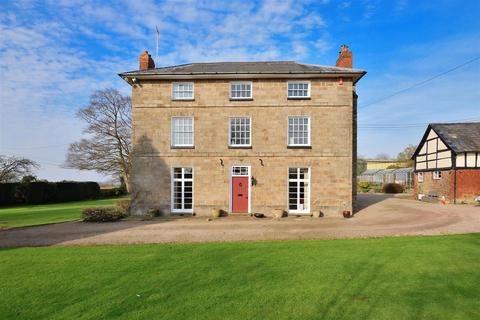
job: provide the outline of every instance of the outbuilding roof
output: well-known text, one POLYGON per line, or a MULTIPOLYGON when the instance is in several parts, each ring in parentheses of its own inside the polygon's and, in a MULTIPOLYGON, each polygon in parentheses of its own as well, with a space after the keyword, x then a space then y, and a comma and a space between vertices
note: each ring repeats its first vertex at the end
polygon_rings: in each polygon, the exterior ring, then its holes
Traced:
POLYGON ((433 123, 429 125, 422 139, 422 143, 420 143, 412 157, 412 159, 417 155, 422 145, 431 129, 434 130, 441 140, 455 153, 470 152, 480 152, 480 122, 470 122, 468 123, 433 123))
POLYGON ((430 126, 451 149, 456 153, 463 152, 480 151, 480 122, 473 122, 471 123, 438 123, 430 124, 430 126))
POLYGON ((366 72, 365 70, 346 68, 325 66, 312 64, 307 64, 290 61, 258 61, 256 62, 215 62, 193 63, 156 68, 144 70, 140 70, 125 72, 119 74, 122 78, 148 76, 189 76, 200 75, 207 76, 230 75, 281 75, 292 74, 301 75, 305 74, 346 75, 351 75, 355 82, 359 80, 366 72))

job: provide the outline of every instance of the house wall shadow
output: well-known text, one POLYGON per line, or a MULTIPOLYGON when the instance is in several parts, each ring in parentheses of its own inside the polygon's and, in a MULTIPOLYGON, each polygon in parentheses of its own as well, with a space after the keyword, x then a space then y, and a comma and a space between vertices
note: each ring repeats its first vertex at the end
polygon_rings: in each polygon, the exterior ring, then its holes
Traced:
POLYGON ((133 212, 130 214, 147 214, 148 209, 160 209, 165 217, 156 218, 150 221, 131 220, 103 223, 89 223, 78 221, 12 229, 0 230, 0 248, 31 246, 49 246, 64 243, 70 241, 84 239, 110 233, 152 224, 166 223, 175 220, 188 218, 188 216, 180 217, 168 217, 170 202, 170 167, 161 159, 159 150, 155 149, 150 138, 143 135, 133 143, 132 160, 131 193, 133 212))
POLYGON ((97 223, 77 221, 35 226, 1 230, 0 233, 0 248, 23 247, 52 246, 66 243, 70 241, 92 238, 98 236, 123 230, 145 226, 171 222, 173 220, 184 219, 183 217, 167 218, 160 217, 149 221, 124 221, 97 223))
POLYGON ((161 152, 155 148, 151 138, 144 134, 134 140, 132 156, 131 194, 132 204, 131 215, 146 215, 149 209, 159 209, 162 216, 168 216, 170 212, 171 184, 171 166, 164 161, 161 156, 161 152))
POLYGON ((359 214, 364 209, 368 207, 376 204, 396 196, 392 194, 380 194, 376 193, 372 194, 368 193, 360 193, 358 194, 357 195, 357 200, 355 208, 355 214, 359 214))

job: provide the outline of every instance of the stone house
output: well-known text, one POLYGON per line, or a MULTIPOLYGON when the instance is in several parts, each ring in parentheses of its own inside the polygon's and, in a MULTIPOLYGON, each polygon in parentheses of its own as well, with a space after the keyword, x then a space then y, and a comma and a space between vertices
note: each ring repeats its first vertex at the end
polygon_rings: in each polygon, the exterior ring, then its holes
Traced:
POLYGON ((157 68, 146 50, 140 57, 140 69, 119 74, 132 88, 133 149, 131 186, 132 192, 132 210, 134 214, 145 214, 149 208, 161 209, 162 214, 186 214, 209 215, 213 207, 234 214, 263 213, 269 216, 274 209, 282 209, 290 215, 308 215, 321 211, 325 214, 338 214, 343 210, 353 210, 356 194, 356 140, 357 120, 355 84, 367 72, 352 68, 352 53, 347 46, 342 46, 336 66, 330 67, 286 61, 196 63, 157 68))
POLYGON ((475 198, 480 196, 480 122, 475 123, 448 123, 430 124, 427 128, 419 145, 412 157, 415 163, 414 192, 417 199, 435 201, 442 200, 454 203, 465 202, 474 202, 475 198))

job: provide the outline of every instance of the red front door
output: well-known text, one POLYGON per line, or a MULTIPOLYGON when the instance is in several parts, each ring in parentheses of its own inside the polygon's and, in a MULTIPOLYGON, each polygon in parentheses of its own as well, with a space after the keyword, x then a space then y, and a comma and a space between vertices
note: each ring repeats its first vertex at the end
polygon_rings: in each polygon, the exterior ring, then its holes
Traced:
POLYGON ((249 189, 248 182, 248 176, 233 176, 232 179, 232 212, 237 213, 248 213, 248 193, 249 189))

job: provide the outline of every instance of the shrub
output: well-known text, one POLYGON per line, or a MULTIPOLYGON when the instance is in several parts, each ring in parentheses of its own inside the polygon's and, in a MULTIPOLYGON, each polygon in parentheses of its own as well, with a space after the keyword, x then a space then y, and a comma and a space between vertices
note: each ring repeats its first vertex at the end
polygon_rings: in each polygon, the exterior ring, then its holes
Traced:
POLYGON ((129 213, 131 205, 131 200, 129 199, 121 199, 123 200, 119 200, 116 202, 116 206, 121 210, 127 214, 129 213))
POLYGON ((154 217, 159 217, 161 215, 161 211, 158 209, 154 208, 150 208, 149 210, 148 208, 147 215, 153 218, 154 217))
POLYGON ((371 186, 372 185, 368 182, 364 181, 358 183, 358 187, 361 192, 368 192, 370 190, 371 186))
POLYGON ((120 220, 126 216, 125 212, 122 211, 117 208, 113 207, 101 207, 97 208, 87 208, 82 211, 82 217, 84 222, 112 222, 120 220))
POLYGON ((397 193, 402 193, 404 192, 404 188, 403 185, 395 183, 388 183, 383 186, 383 192, 386 193, 392 194, 397 193))

